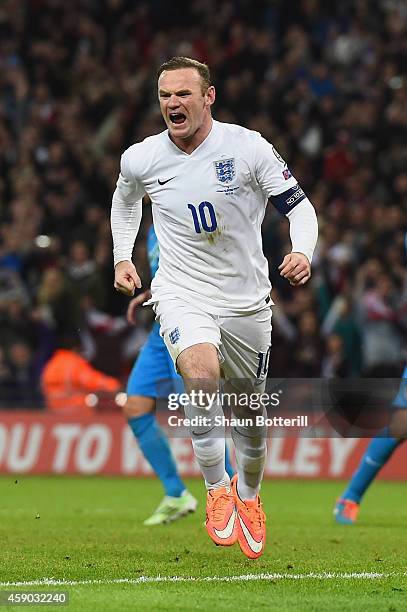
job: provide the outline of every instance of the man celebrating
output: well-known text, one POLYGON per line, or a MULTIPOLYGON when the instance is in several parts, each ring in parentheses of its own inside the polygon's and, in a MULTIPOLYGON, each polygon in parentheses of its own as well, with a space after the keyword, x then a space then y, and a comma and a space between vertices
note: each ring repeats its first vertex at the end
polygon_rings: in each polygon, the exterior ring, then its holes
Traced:
MULTIPOLYGON (((151 286, 153 307, 160 324, 160 332, 189 392, 204 392, 212 397, 218 392, 221 368, 226 381, 224 391, 244 392, 264 389, 271 344, 270 286, 267 261, 262 253, 261 226, 268 200, 289 219, 292 252, 286 255, 279 271, 293 286, 305 284, 311 275, 310 264, 317 237, 317 223, 314 209, 275 149, 257 133, 239 126, 213 121, 210 110, 216 98, 208 67, 192 59, 176 57, 166 62, 158 70, 158 93, 161 111, 168 129, 130 147, 122 156, 120 173, 112 203, 112 230, 114 246, 115 288, 129 296, 142 284, 130 258, 141 220, 141 199, 146 192, 151 199, 153 219, 160 250, 160 264, 151 286)), ((224 428, 214 425, 216 417, 222 415, 221 402, 205 405, 190 404, 184 409, 188 418, 205 414, 205 425, 191 428, 193 448, 208 490, 206 526, 209 535, 216 544, 231 546, 237 541, 245 555, 255 559, 263 553, 265 542, 265 517, 259 496, 266 454, 266 431, 249 418, 231 430, 236 452, 237 474, 231 481, 225 470, 224 428)), ((253 412, 247 404, 233 409, 237 417, 253 417, 253 412)))

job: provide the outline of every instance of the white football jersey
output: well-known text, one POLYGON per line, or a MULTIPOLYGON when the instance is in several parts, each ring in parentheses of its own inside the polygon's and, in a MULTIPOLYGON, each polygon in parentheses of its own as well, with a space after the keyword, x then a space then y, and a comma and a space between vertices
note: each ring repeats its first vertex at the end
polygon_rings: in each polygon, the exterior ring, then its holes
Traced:
MULTIPOLYGON (((160 256, 159 267, 152 283, 152 302, 159 300, 161 296, 179 296, 212 314, 225 315, 254 312, 264 308, 271 289, 267 261, 262 251, 261 227, 268 198, 285 194, 274 202, 281 212, 288 214, 292 208, 306 197, 282 159, 272 146, 258 133, 236 125, 213 121, 212 129, 206 139, 190 154, 183 152, 171 141, 167 130, 129 147, 122 156, 121 171, 116 189, 135 200, 147 193, 151 200, 154 227, 159 243, 160 256)), ((115 255, 116 262, 130 257, 120 250, 115 255)))

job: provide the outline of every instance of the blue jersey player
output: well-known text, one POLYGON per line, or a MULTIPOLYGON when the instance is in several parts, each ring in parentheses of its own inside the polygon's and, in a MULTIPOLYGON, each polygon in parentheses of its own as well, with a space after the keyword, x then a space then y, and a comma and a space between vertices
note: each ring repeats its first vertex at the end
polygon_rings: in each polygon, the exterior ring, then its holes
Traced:
MULTIPOLYGON (((182 392, 182 378, 176 373, 173 362, 159 333, 159 325, 156 321, 132 369, 127 386, 127 399, 123 411, 145 457, 162 483, 165 491, 165 497, 152 515, 143 522, 148 526, 171 522, 194 511, 197 506, 197 501, 187 489, 180 477, 167 440, 157 421, 155 413, 156 399, 166 398, 170 392, 178 390, 182 392)), ((158 242, 152 225, 147 236, 147 248, 152 278, 158 269, 159 259, 158 242)), ((150 296, 148 291, 131 300, 127 313, 128 321, 134 324, 136 308, 150 296)), ((232 476, 233 472, 226 452, 226 470, 232 476)))
MULTIPOLYGON (((407 366, 406 364, 398 393, 393 402, 394 412, 390 421, 390 426, 381 431, 379 435, 371 440, 363 456, 346 489, 334 507, 334 517, 338 523, 350 525, 356 522, 361 500, 366 491, 380 470, 387 462, 395 450, 407 437, 407 366)), ((407 233, 404 238, 407 252, 407 233)))
POLYGON ((407 415, 407 365, 404 370, 402 379, 398 393, 393 403, 395 411, 390 422, 390 426, 381 431, 379 435, 371 440, 363 456, 346 489, 336 504, 334 510, 335 521, 342 524, 355 524, 357 517, 362 497, 380 470, 388 461, 397 447, 403 442, 407 435, 406 427, 407 415))

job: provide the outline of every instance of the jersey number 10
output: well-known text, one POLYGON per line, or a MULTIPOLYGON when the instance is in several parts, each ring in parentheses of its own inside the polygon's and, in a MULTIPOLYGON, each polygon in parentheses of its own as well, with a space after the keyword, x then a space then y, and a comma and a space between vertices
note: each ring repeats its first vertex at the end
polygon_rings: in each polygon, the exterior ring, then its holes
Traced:
POLYGON ((212 204, 208 201, 204 201, 199 204, 198 209, 192 204, 188 204, 188 208, 191 212, 196 233, 201 233, 202 229, 206 232, 214 232, 217 228, 217 223, 215 211, 212 204))

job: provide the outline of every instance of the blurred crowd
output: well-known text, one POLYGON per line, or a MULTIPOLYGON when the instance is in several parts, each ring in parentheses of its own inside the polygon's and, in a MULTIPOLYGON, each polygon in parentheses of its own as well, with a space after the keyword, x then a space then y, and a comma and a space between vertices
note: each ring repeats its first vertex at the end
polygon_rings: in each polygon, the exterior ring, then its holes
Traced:
MULTIPOLYGON (((407 285, 405 259, 407 196, 407 75, 407 6, 396 0, 344 0, 334 4, 319 0, 193 0, 188 2, 157 0, 3 0, 0 4, 0 404, 13 399, 25 406, 40 402, 38 379, 60 336, 80 333, 84 354, 98 369, 124 380, 153 320, 150 312, 142 311, 136 329, 129 329, 124 316, 128 299, 114 292, 109 213, 121 152, 134 142, 164 129, 156 98, 156 67, 173 55, 187 55, 209 63, 217 93, 214 118, 258 130, 275 145, 318 211, 321 234, 314 260, 312 283, 294 291, 276 270, 289 248, 287 221, 269 206, 263 227, 264 245, 274 288, 274 333, 270 375, 278 377, 398 376, 402 369, 407 321, 407 285)), ((152 217, 146 204, 141 234, 134 251, 145 287, 150 283, 144 239, 152 217)))

